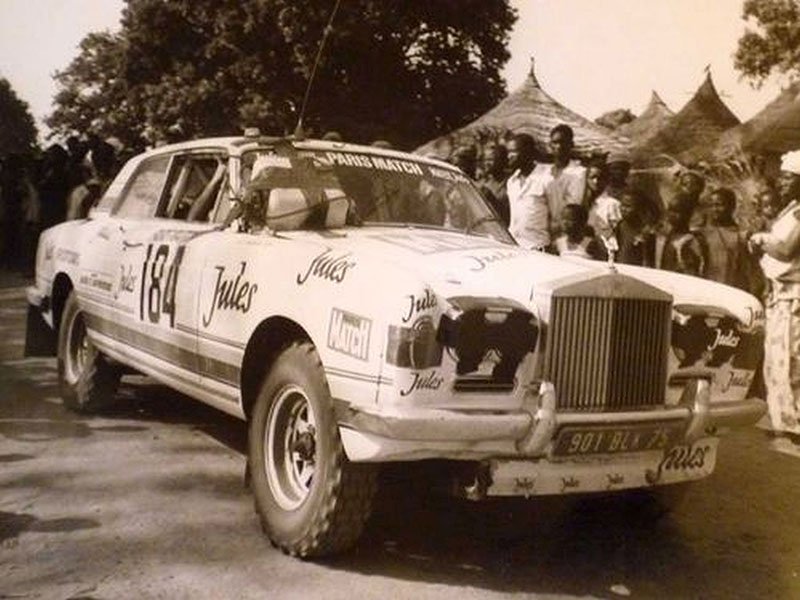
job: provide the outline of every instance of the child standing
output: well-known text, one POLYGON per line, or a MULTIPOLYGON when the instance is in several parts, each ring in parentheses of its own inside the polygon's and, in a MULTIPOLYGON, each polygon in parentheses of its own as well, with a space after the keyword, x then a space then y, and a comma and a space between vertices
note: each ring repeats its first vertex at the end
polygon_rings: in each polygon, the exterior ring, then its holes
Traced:
POLYGON ((561 228, 564 233, 555 240, 554 247, 555 252, 561 256, 577 256, 592 259, 598 259, 602 257, 602 251, 596 239, 587 225, 587 210, 582 204, 568 204, 562 208, 561 223, 561 228))
POLYGON ((640 196, 630 189, 626 189, 621 193, 620 204, 620 210, 621 220, 617 226, 616 233, 619 249, 617 257, 617 261, 624 264, 652 267, 654 265, 655 241, 651 225, 648 224, 642 209, 640 196))
POLYGON ((696 205, 696 203, 689 195, 679 192, 667 204, 664 222, 660 233, 656 236, 655 253, 655 267, 675 272, 698 276, 703 276, 705 272, 706 258, 706 252, 702 239, 688 228, 696 205))

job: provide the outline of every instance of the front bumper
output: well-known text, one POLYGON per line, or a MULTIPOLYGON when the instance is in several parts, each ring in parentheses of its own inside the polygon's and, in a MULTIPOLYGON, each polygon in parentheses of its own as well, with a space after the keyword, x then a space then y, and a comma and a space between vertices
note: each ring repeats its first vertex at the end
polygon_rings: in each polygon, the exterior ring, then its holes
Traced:
POLYGON ((344 402, 337 402, 336 409, 342 439, 349 458, 355 461, 391 461, 436 458, 463 460, 481 460, 500 456, 518 458, 548 457, 558 430, 567 425, 601 425, 646 424, 652 422, 685 422, 684 443, 689 444, 729 428, 754 424, 767 411, 763 400, 752 398, 735 402, 717 403, 711 402, 710 385, 706 380, 697 380, 679 405, 658 410, 630 412, 598 413, 557 412, 555 392, 551 384, 543 383, 537 393, 530 393, 522 410, 514 412, 467 411, 419 408, 387 408, 374 411, 354 407, 344 402))

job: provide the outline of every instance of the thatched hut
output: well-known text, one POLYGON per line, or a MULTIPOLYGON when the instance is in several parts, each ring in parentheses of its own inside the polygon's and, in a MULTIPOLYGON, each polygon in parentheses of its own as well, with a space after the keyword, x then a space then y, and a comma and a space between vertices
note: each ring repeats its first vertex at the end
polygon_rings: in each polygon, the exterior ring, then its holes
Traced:
POLYGON ((505 98, 496 106, 476 120, 457 130, 428 142, 415 151, 419 153, 435 153, 445 158, 455 147, 475 144, 480 147, 491 141, 504 140, 514 133, 527 133, 533 136, 542 152, 547 152, 550 130, 558 124, 565 123, 573 128, 577 155, 582 156, 629 149, 629 140, 587 119, 563 106, 544 91, 535 76, 533 59, 529 74, 523 85, 505 98))
POLYGON ((789 151, 800 149, 800 81, 791 84, 751 119, 723 133, 714 150, 715 156, 721 159, 735 157, 741 152, 771 156, 778 156, 789 151))
POLYGON ((656 91, 652 91, 651 99, 643 112, 634 120, 619 127, 616 131, 620 134, 629 138, 634 145, 641 145, 647 142, 663 128, 675 114, 660 97, 656 91))
POLYGON ((669 155, 685 164, 692 163, 709 158, 723 132, 739 124, 739 120, 721 99, 713 83, 710 72, 689 102, 662 127, 653 137, 635 146, 634 153, 634 161, 643 165, 663 154, 669 155))

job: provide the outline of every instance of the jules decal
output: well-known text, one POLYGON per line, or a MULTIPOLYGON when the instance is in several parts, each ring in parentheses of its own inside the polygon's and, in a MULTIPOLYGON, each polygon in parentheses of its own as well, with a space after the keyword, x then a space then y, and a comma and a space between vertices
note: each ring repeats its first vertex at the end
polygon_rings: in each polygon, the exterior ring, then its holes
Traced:
POLYGON ((738 371, 730 370, 718 375, 719 386, 721 391, 725 393, 733 387, 744 388, 749 388, 752 380, 752 373, 747 371, 738 371))
POLYGON ((328 336, 328 347, 334 350, 364 361, 368 360, 369 345, 372 321, 354 314, 333 307, 331 314, 328 336))
POLYGON ((668 471, 679 472, 687 472, 702 469, 706 466, 706 459, 712 450, 710 445, 706 445, 688 446, 683 445, 676 446, 666 451, 656 471, 649 470, 646 476, 649 483, 654 483, 660 480, 663 473, 668 471))
POLYGON ((437 371, 433 370, 426 373, 417 372, 413 373, 413 378, 407 389, 401 390, 400 393, 401 396, 407 396, 416 391, 434 391, 439 389, 444 382, 444 378, 437 371))
POLYGON ((723 332, 720 328, 715 328, 715 338, 712 343, 707 346, 707 350, 711 351, 718 347, 737 348, 741 339, 741 337, 737 335, 732 331, 723 332))
POLYGON ((245 276, 247 263, 243 260, 236 276, 227 276, 225 266, 216 266, 217 275, 211 303, 202 314, 203 327, 209 327, 217 311, 237 311, 246 314, 251 308, 253 298, 259 288, 257 284, 249 282, 245 276))
POLYGON ((133 293, 136 285, 137 277, 133 270, 133 265, 121 266, 120 267, 119 293, 127 292, 128 293, 133 293))
POLYGON ((402 323, 408 323, 415 314, 437 307, 437 298, 430 290, 426 289, 423 296, 419 296, 412 294, 406 296, 408 303, 406 309, 405 314, 402 318, 402 323))
POLYGON ((623 474, 617 473, 608 473, 606 475, 608 482, 606 489, 610 490, 616 486, 620 486, 620 485, 624 484, 625 478, 623 474))
POLYGON ((561 477, 561 492, 565 492, 568 489, 574 489, 580 487, 580 480, 573 476, 567 477, 561 477))
POLYGON ((472 255, 465 257, 471 262, 469 269, 471 271, 476 272, 484 270, 488 266, 493 263, 503 261, 514 258, 518 256, 518 252, 514 251, 507 251, 499 250, 497 251, 480 255, 472 255))
POLYGON ((518 492, 525 494, 530 494, 534 492, 536 481, 536 477, 516 477, 514 480, 514 489, 518 492))
POLYGON ((339 256, 335 255, 329 249, 317 256, 312 260, 305 273, 298 273, 296 278, 297 284, 302 285, 312 276, 318 278, 323 279, 337 283, 341 283, 344 279, 349 269, 355 268, 356 262, 348 259, 352 256, 348 253, 339 256))

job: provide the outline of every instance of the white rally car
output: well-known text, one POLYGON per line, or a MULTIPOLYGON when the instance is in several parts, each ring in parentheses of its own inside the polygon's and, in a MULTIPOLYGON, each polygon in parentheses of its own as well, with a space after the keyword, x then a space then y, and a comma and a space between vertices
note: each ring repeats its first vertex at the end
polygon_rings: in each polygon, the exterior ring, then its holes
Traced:
POLYGON ((379 463, 435 460, 443 481, 467 497, 544 495, 672 486, 708 476, 714 470, 719 436, 728 427, 754 424, 766 407, 748 392, 762 356, 762 309, 756 298, 732 288, 666 272, 553 256, 517 248, 464 174, 444 163, 393 151, 336 143, 240 137, 201 140, 157 148, 128 161, 87 219, 65 223, 44 232, 38 248, 35 285, 29 289, 28 353, 57 352, 61 393, 68 408, 90 413, 111 400, 122 373, 140 372, 249 423, 249 463, 258 514, 271 541, 288 553, 313 557, 342 550, 355 543, 370 512, 379 463))

